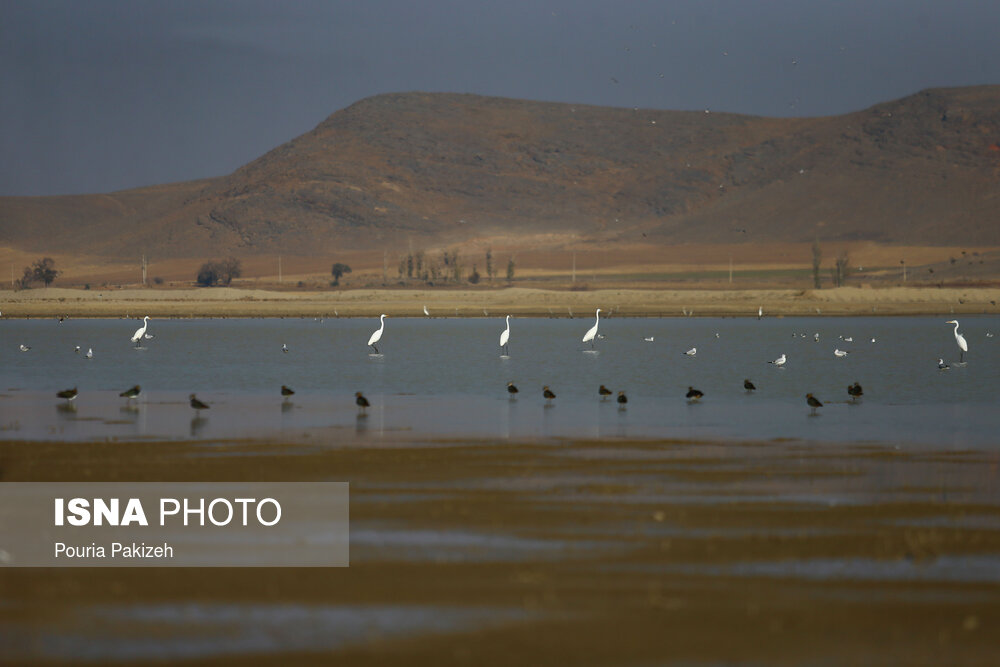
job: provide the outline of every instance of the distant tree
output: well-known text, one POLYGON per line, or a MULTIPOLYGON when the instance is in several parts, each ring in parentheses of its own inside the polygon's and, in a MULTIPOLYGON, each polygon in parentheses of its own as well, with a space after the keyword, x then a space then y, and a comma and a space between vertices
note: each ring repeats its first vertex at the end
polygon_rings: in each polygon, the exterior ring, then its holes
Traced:
POLYGON ((508 263, 506 273, 506 278, 509 284, 513 281, 515 273, 515 263, 513 257, 510 257, 508 263))
POLYGON ((488 277, 491 283, 495 276, 495 268, 492 261, 492 250, 490 246, 486 252, 486 271, 488 277))
POLYGON ((238 278, 242 275, 241 261, 233 257, 230 257, 224 260, 215 260, 204 263, 199 270, 196 280, 197 284, 203 286, 214 286, 218 285, 227 286, 231 283, 233 279, 238 278))
POLYGON ((820 268, 822 257, 821 249, 817 238, 812 245, 812 257, 813 279, 814 288, 819 289, 821 288, 820 268))
POLYGON ((842 287, 848 276, 849 255, 845 249, 835 261, 835 266, 833 275, 835 285, 838 287, 842 287))
POLYGON ((54 260, 48 257, 37 260, 29 266, 24 268, 23 275, 20 281, 21 287, 26 288, 30 286, 33 282, 43 282, 47 288, 61 272, 54 269, 54 260))
POLYGON ((339 285, 339 279, 345 274, 353 272, 350 266, 343 263, 337 262, 332 265, 331 272, 334 279, 333 283, 335 286, 339 285))
POLYGON ((454 281, 457 283, 461 282, 462 267, 459 262, 459 252, 457 249, 452 251, 451 256, 450 265, 454 281))
POLYGON ((406 262, 406 272, 407 278, 412 278, 414 274, 414 257, 412 252, 407 255, 406 262))
POLYGON ((471 284, 478 284, 481 277, 477 270, 475 263, 471 272, 468 278, 468 282, 471 284))

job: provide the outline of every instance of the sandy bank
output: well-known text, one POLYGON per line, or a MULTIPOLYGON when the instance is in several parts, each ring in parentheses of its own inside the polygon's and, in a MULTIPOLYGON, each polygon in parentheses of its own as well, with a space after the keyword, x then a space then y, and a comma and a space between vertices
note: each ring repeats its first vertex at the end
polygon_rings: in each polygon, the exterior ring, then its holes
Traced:
POLYGON ((871 289, 851 287, 819 290, 657 290, 620 289, 577 291, 554 291, 514 287, 505 289, 447 290, 358 290, 303 292, 286 292, 224 288, 177 290, 145 289, 121 289, 83 290, 56 288, 0 292, 0 311, 4 317, 202 317, 371 317, 384 312, 395 317, 422 317, 425 305, 432 316, 482 317, 509 314, 520 316, 589 316, 595 308, 623 316, 683 316, 686 312, 698 316, 755 316, 760 306, 768 316, 958 314, 998 313, 1000 288, 898 288, 871 289))

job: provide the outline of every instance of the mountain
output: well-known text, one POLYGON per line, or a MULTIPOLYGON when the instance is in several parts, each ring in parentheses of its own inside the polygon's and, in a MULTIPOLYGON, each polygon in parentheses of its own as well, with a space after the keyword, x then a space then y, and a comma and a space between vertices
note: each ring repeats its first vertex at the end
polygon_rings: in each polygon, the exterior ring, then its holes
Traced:
POLYGON ((373 96, 337 112, 313 129, 223 177, 97 195, 0 198, 0 245, 35 252, 74 252, 117 259, 147 252, 160 257, 202 257, 215 254, 328 253, 345 249, 399 248, 413 242, 427 247, 481 238, 536 247, 545 243, 758 243, 862 240, 909 245, 1000 245, 1000 85, 925 91, 850 114, 823 118, 780 119, 711 112, 612 108, 455 94, 404 93, 373 96))

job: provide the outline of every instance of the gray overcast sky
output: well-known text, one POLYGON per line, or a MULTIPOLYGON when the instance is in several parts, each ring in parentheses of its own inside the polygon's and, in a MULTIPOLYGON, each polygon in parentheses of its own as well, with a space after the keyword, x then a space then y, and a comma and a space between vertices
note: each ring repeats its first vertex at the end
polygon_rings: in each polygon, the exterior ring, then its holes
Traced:
POLYGON ((989 0, 553 0, 370 0, 206 2, 174 1, 0 1, 0 196, 97 192, 225 174, 320 123, 328 115, 369 95, 402 91, 447 91, 613 106, 713 110, 777 116, 811 116, 844 113, 931 87, 1000 83, 1000 2, 989 0))

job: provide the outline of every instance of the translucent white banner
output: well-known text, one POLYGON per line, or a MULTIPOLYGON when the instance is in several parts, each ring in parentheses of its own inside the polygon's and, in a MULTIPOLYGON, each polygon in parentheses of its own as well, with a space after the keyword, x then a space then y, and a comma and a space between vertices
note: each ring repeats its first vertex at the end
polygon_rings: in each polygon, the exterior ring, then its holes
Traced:
POLYGON ((17 482, 0 484, 0 567, 341 567, 349 565, 349 484, 344 482, 94 483, 17 482))

